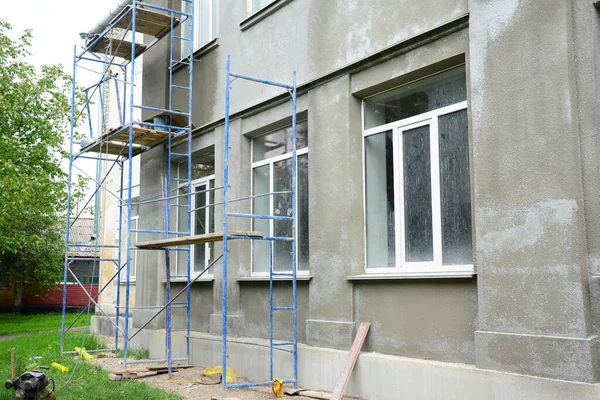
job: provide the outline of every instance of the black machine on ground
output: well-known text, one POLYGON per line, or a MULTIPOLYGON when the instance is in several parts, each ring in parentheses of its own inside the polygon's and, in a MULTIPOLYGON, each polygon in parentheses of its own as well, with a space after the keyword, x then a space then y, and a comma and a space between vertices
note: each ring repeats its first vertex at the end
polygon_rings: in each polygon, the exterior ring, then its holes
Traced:
MULTIPOLYGON (((13 380, 7 380, 4 385, 6 389, 14 389, 13 400, 40 400, 44 399, 49 400, 56 400, 56 397, 52 389, 49 388, 50 379, 42 372, 34 370, 26 372, 17 377, 13 380)), ((53 390, 54 388, 54 382, 52 381, 53 390)))

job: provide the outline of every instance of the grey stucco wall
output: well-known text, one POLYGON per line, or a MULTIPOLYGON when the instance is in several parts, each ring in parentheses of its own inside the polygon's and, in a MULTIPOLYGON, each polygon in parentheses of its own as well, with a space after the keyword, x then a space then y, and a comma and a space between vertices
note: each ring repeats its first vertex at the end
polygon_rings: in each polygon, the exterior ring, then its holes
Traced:
MULTIPOLYGON (((373 327, 365 344, 365 350, 412 357, 474 364, 481 367, 561 379, 595 382, 598 378, 596 338, 600 324, 600 278, 589 279, 589 272, 597 273, 600 257, 598 150, 597 62, 600 34, 597 11, 587 1, 537 2, 533 0, 405 1, 342 1, 294 0, 247 30, 241 32, 239 24, 246 16, 245 1, 225 0, 221 3, 219 46, 194 62, 194 121, 204 147, 215 144, 217 185, 222 184, 223 147, 224 59, 230 53, 235 72, 288 82, 295 68, 300 86, 299 110, 307 114, 309 127, 310 281, 299 283, 299 339, 310 345, 348 349, 359 321, 370 321, 373 327), (345 277, 364 273, 361 98, 465 61, 467 65, 476 279, 367 282, 349 281, 345 277), (469 27, 428 39, 427 33, 450 24, 469 12, 469 27), (385 53, 390 47, 411 43, 391 55, 385 53), (361 59, 382 53, 366 63, 361 59)), ((231 122, 230 197, 250 194, 250 137, 265 127, 286 124, 290 105, 270 100, 282 91, 236 80, 232 87, 232 112, 240 115, 231 122)), ((236 241, 230 254, 228 311, 230 335, 265 337, 265 284, 236 281, 250 275, 250 244, 236 241)), ((221 264, 217 264, 214 283, 202 283, 200 297, 213 299, 193 305, 193 327, 219 335, 221 320, 221 264)), ((160 304, 163 293, 160 252, 144 252, 143 271, 138 277, 138 304, 160 304)), ((159 107, 164 99, 165 49, 158 48, 144 59, 144 100, 159 107)), ((143 169, 165 158, 155 150, 142 156, 142 196, 157 191, 156 169, 143 169)), ((141 226, 150 227, 162 221, 140 216, 141 226)), ((176 108, 186 109, 187 98, 175 98, 176 108)), ((231 229, 248 227, 244 221, 232 221, 231 229)), ((249 211, 246 205, 234 205, 235 211, 249 211)), ((175 79, 185 79, 185 71, 179 71, 175 79)))

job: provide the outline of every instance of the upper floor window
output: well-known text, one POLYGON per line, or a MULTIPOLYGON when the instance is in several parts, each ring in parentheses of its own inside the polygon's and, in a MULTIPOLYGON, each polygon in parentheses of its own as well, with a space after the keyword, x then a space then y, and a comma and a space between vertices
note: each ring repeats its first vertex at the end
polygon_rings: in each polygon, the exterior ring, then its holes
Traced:
MULTIPOLYGON (((291 190, 292 178, 292 150, 291 146, 292 128, 288 127, 252 139, 252 192, 254 196, 275 192, 286 192, 291 190)), ((297 236, 297 271, 308 271, 309 264, 308 219, 309 206, 308 181, 308 125, 306 120, 297 124, 297 236)), ((291 216, 292 206, 290 193, 282 193, 274 195, 254 197, 252 204, 254 214, 281 216, 291 216)), ((265 236, 288 237, 292 236, 292 222, 283 220, 261 219, 253 219, 253 230, 262 232, 265 236)), ((280 272, 292 270, 292 243, 287 241, 273 241, 273 271, 280 272)), ((256 274, 269 274, 269 241, 253 241, 252 248, 252 272, 256 274)))
POLYGON ((252 13, 254 13, 265 7, 269 4, 275 1, 276 0, 250 0, 252 8, 251 7, 252 13))
MULTIPOLYGON (((214 190, 215 180, 214 153, 210 152, 192 157, 191 184, 194 195, 191 196, 190 235, 198 235, 214 232, 215 227, 214 212, 215 194, 214 190)), ((214 254, 214 243, 204 243, 190 246, 190 270, 192 277, 203 271, 212 261, 214 254)), ((187 210, 188 196, 180 197, 177 205, 173 209, 177 208, 177 230, 182 233, 188 231, 188 215, 187 210)), ((178 278, 187 277, 188 251, 177 251, 177 270, 171 274, 178 278)), ((186 160, 178 165, 178 179, 188 179, 186 160)), ((189 193, 187 183, 182 183, 179 188, 179 194, 189 193)), ((212 275, 211 270, 206 275, 212 275)))
POLYGON ((364 145, 366 264, 367 272, 403 273, 410 274, 473 273, 471 203, 465 67, 460 66, 372 97, 364 101, 364 145))
MULTIPOLYGON (((214 39, 218 37, 218 0, 194 0, 194 52, 214 39)), ((185 21, 182 25, 182 37, 189 38, 190 34, 190 26, 189 21, 185 21)), ((182 44, 182 58, 189 57, 189 43, 183 39, 182 44)), ((191 3, 187 2, 183 2, 184 11, 190 12, 191 8, 191 3)))

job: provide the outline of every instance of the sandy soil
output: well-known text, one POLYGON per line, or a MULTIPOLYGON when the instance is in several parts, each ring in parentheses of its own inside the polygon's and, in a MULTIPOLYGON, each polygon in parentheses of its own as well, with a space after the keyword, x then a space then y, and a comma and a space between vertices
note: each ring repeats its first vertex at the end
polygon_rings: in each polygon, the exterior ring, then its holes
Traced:
MULTIPOLYGON (((166 374, 148 376, 144 377, 144 373, 138 373, 137 380, 145 382, 150 385, 161 388, 170 392, 177 393, 185 399, 194 399, 209 400, 213 398, 221 399, 222 389, 220 384, 202 384, 197 382, 202 376, 203 367, 192 367, 173 373, 171 377, 166 374)), ((259 388, 230 389, 227 393, 227 399, 235 400, 271 400, 275 398, 270 387, 263 387, 259 388)), ((98 358, 97 363, 104 369, 111 372, 118 371, 123 371, 122 360, 119 358, 98 358)), ((130 371, 135 371, 144 370, 150 367, 162 367, 166 365, 165 363, 151 363, 147 364, 131 364, 127 366, 130 371)), ((285 396, 285 399, 296 400, 312 400, 303 396, 285 396)), ((238 377, 237 382, 247 382, 246 379, 238 377)), ((350 399, 348 396, 343 399, 350 399)))

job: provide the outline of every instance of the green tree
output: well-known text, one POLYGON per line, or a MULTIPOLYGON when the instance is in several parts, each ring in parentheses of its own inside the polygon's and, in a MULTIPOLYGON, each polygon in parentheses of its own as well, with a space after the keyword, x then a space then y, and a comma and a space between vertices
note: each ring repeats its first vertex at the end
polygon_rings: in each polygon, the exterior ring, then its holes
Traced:
POLYGON ((37 68, 26 61, 30 54, 32 34, 28 29, 16 41, 9 36, 11 25, 0 20, 0 267, 8 276, 9 284, 15 289, 15 306, 20 306, 23 295, 47 291, 62 279, 62 271, 64 252, 64 222, 66 199, 67 175, 61 170, 61 161, 66 155, 63 149, 66 133, 69 129, 70 109, 71 77, 64 72, 61 66, 50 65, 37 68))

